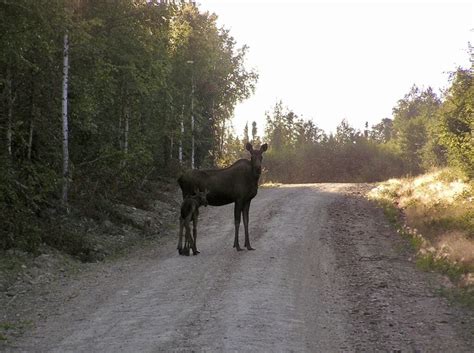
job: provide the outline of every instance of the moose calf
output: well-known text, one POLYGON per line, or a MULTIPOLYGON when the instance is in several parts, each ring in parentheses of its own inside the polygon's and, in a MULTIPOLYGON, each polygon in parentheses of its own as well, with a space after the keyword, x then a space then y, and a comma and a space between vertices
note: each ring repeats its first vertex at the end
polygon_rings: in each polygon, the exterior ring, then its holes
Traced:
POLYGON ((197 191, 194 195, 185 197, 181 206, 179 239, 177 248, 180 255, 184 255, 189 256, 191 246, 193 251, 193 255, 197 255, 199 252, 196 245, 197 233, 197 226, 199 211, 199 207, 203 205, 207 207, 208 203, 206 196, 208 192, 201 192, 197 191), (184 249, 182 245, 183 232, 183 228, 186 228, 184 249), (191 219, 193 223, 193 233, 191 236, 190 225, 191 219))

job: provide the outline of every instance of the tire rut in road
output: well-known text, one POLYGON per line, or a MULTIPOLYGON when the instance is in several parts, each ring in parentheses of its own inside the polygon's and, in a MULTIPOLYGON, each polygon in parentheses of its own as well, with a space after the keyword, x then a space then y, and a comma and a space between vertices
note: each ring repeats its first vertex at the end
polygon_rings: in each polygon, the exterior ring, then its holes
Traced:
MULTIPOLYGON (((202 213, 198 234, 199 256, 182 257, 177 254, 175 237, 162 241, 162 247, 144 254, 146 258, 130 258, 119 274, 113 265, 103 274, 77 284, 74 291, 78 296, 65 302, 57 312, 40 325, 34 334, 17 346, 20 351, 60 352, 97 351, 105 352, 232 351, 246 352, 265 351, 331 352, 342 351, 448 351, 465 352, 474 345, 468 330, 474 323, 434 294, 426 279, 431 277, 416 270, 403 250, 403 242, 386 222, 382 213, 362 197, 363 187, 356 185, 322 184, 317 185, 293 185, 261 190, 252 203, 250 214, 250 239, 256 251, 237 252, 232 248, 234 233, 232 206, 205 209, 202 213)), ((243 226, 240 238, 243 243, 243 226)))
POLYGON ((470 352, 474 346, 473 337, 469 333, 468 327, 474 323, 460 308, 451 307, 447 301, 435 294, 437 277, 417 270, 413 263, 409 262, 405 243, 388 224, 381 211, 362 197, 360 193, 350 192, 350 187, 344 195, 337 196, 327 211, 335 216, 328 223, 332 235, 325 240, 334 250, 339 276, 338 280, 345 283, 346 296, 350 304, 351 344, 356 351, 386 351, 439 352, 443 351, 470 352))

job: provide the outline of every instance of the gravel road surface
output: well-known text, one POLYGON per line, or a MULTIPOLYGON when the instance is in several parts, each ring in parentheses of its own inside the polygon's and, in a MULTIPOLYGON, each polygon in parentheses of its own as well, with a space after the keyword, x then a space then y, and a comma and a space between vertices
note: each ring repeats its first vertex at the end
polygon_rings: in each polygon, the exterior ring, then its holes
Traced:
POLYGON ((236 252, 233 248, 233 206, 202 208, 198 233, 199 256, 179 256, 176 250, 176 237, 166 236, 155 248, 143 249, 120 261, 101 265, 97 271, 84 275, 57 290, 54 296, 37 304, 49 310, 23 337, 7 347, 6 351, 45 352, 338 352, 474 352, 474 325, 473 312, 452 304, 435 292, 440 286, 440 276, 419 271, 409 258, 412 254, 407 245, 387 222, 381 211, 362 197, 368 186, 353 184, 309 184, 262 188, 252 203, 250 213, 250 239, 255 251, 236 252))

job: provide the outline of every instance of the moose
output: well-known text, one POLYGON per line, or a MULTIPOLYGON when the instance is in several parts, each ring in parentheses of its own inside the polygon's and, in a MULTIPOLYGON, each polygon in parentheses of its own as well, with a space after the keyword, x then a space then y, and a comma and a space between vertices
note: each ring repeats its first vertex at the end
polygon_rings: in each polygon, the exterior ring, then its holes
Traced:
POLYGON ((189 256, 191 246, 193 251, 193 255, 197 255, 199 252, 196 245, 197 237, 197 225, 199 213, 199 207, 208 205, 206 197, 207 192, 201 192, 197 191, 194 195, 184 198, 180 212, 180 227, 178 244, 177 248, 180 255, 185 255, 189 256), (185 227, 185 242, 184 249, 182 245, 183 231, 185 227), (191 220, 193 223, 193 232, 191 236, 190 225, 191 220))
POLYGON ((250 244, 248 227, 249 219, 249 212, 251 200, 257 195, 258 187, 258 182, 261 174, 262 168, 263 153, 267 150, 268 146, 265 142, 258 150, 253 149, 252 144, 247 143, 245 147, 250 153, 252 159, 240 159, 230 166, 222 169, 192 170, 188 171, 181 176, 178 180, 184 199, 194 194, 196 189, 202 191, 207 190, 207 200, 209 205, 214 206, 220 206, 232 203, 235 203, 234 210, 235 234, 233 247, 238 251, 242 250, 239 244, 239 229, 242 215, 245 232, 245 242, 244 246, 249 250, 254 250, 250 244))

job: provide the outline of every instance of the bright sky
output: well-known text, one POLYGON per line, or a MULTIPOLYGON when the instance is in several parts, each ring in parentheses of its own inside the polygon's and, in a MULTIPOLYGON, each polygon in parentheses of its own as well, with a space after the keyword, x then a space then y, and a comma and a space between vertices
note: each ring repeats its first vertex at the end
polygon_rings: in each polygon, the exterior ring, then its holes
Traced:
POLYGON ((237 106, 233 123, 236 132, 241 135, 246 122, 257 121, 258 134, 263 135, 265 113, 279 100, 303 118, 313 120, 317 126, 327 131, 333 131, 342 119, 346 118, 353 127, 362 128, 367 120, 371 126, 385 117, 391 117, 392 108, 409 90, 413 84, 423 87, 432 86, 436 91, 448 85, 448 73, 458 66, 469 67, 468 41, 474 45, 474 1, 449 1, 433 3, 426 1, 319 1, 301 0, 297 1, 233 0, 198 0, 201 9, 216 13, 219 17, 218 24, 229 29, 239 46, 246 44, 250 47, 247 58, 247 67, 255 67, 260 75, 255 95, 237 106))

